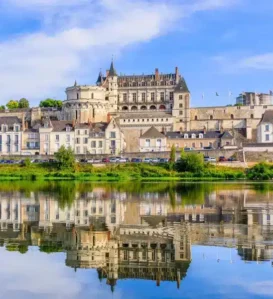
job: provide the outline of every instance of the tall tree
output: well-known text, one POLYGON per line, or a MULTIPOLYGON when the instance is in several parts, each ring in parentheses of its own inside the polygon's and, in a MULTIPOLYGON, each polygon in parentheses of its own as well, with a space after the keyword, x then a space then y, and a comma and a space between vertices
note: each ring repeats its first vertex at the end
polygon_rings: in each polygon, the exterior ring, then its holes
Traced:
POLYGON ((10 100, 6 105, 7 108, 11 110, 14 109, 19 108, 19 102, 15 100, 10 100))
POLYGON ((0 108, 1 111, 5 110, 5 106, 3 105, 1 105, 0 108))
POLYGON ((19 101, 19 108, 29 108, 29 101, 25 98, 21 98, 19 101))

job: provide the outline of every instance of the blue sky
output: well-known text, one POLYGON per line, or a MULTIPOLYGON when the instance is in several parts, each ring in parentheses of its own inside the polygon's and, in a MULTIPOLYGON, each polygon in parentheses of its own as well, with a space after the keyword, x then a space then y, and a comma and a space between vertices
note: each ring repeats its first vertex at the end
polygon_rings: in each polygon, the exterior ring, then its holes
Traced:
POLYGON ((176 282, 162 282, 160 287, 156 287, 156 282, 137 279, 118 280, 113 296, 105 280, 100 283, 96 269, 80 269, 76 272, 65 265, 65 253, 48 254, 39 252, 37 248, 31 246, 28 252, 23 255, 17 252, 8 252, 4 248, 0 248, 0 279, 1 285, 0 298, 19 299, 45 299, 49 298, 68 299, 80 298, 131 299, 141 298, 146 299, 156 298, 161 299, 181 298, 190 299, 194 298, 215 299, 221 298, 226 299, 252 299, 272 298, 273 294, 272 269, 271 262, 255 263, 244 263, 237 254, 235 249, 222 248, 199 246, 192 246, 192 261, 186 276, 181 282, 180 290, 176 288, 176 282), (230 264, 230 252, 233 262, 230 264), (221 262, 216 262, 218 256, 221 262))
POLYGON ((100 69, 104 70, 108 68, 113 54, 118 73, 133 74, 152 73, 157 66, 161 72, 171 72, 178 66, 192 93, 191 106, 200 106, 224 105, 235 102, 235 96, 243 91, 267 92, 273 89, 273 41, 272 37, 273 19, 273 0, 262 0, 257 3, 252 0, 22 0, 0 0, 0 104, 4 104, 10 99, 28 98, 32 105, 37 105, 41 99, 48 97, 65 98, 64 90, 77 79, 79 84, 94 84, 100 69), (228 94, 231 90, 233 95, 229 100, 228 94), (216 90, 221 96, 215 96, 216 90), (202 92, 206 97, 202 100, 202 92))

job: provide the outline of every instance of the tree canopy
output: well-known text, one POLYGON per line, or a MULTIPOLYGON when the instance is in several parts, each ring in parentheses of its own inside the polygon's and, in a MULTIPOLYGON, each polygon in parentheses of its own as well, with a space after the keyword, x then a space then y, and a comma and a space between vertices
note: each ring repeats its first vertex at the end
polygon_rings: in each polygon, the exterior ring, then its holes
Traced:
POLYGON ((10 110, 19 108, 19 102, 14 100, 10 100, 7 104, 8 105, 6 105, 9 110, 10 108, 10 110))
POLYGON ((5 110, 5 106, 3 105, 1 105, 0 108, 1 112, 3 110, 5 110))
POLYGON ((40 102, 39 107, 50 107, 61 108, 62 106, 62 102, 61 100, 57 100, 49 98, 46 99, 40 102))
POLYGON ((71 147, 65 148, 65 147, 63 144, 55 154, 54 154, 57 161, 60 169, 74 169, 75 167, 75 156, 73 151, 71 147))
POLYGON ((25 98, 21 98, 19 101, 18 106, 19 104, 19 108, 29 108, 29 101, 25 98))

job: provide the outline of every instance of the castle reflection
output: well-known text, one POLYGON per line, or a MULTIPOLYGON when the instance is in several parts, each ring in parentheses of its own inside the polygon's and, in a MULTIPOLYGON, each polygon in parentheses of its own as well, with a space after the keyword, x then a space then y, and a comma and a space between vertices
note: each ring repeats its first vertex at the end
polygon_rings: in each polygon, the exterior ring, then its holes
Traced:
POLYGON ((239 256, 246 261, 270 261, 273 257, 273 239, 272 235, 273 221, 273 208, 272 191, 259 192, 255 189, 246 186, 236 187, 231 185, 224 188, 214 188, 197 194, 195 189, 189 198, 190 186, 169 187, 158 192, 154 189, 148 192, 121 191, 116 188, 93 187, 91 191, 76 190, 73 194, 74 200, 64 204, 56 191, 0 191, 0 244, 10 251, 28 252, 28 246, 38 246, 41 252, 66 252, 66 266, 76 269, 81 268, 92 268, 97 269, 99 279, 105 281, 113 291, 118 280, 130 278, 152 280, 159 286, 162 281, 173 281, 179 287, 190 266, 192 245, 218 246, 236 248, 239 256))

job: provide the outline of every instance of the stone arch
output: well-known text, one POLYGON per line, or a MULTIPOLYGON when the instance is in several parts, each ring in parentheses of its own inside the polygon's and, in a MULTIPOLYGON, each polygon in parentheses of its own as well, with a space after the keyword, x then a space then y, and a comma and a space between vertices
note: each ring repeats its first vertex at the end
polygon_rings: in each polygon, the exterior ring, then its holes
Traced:
POLYGON ((122 109, 123 111, 127 111, 128 109, 128 107, 127 106, 123 106, 122 109))
POLYGON ((140 110, 147 110, 147 106, 141 106, 140 110))
POLYGON ((153 106, 150 106, 150 110, 156 110, 156 106, 155 105, 151 105, 153 106))
POLYGON ((165 110, 166 108, 166 106, 164 105, 160 105, 159 109, 161 110, 165 110))
POLYGON ((138 110, 137 106, 133 106, 132 105, 131 110, 138 110))

